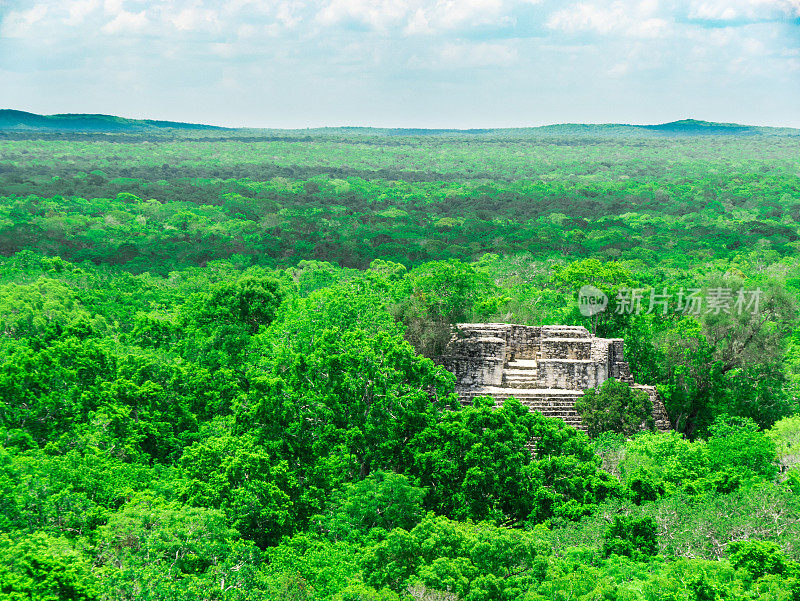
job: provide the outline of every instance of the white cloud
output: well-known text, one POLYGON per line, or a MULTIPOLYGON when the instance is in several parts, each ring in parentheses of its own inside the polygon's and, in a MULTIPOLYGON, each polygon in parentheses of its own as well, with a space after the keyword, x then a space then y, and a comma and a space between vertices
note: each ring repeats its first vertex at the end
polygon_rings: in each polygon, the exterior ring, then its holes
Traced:
POLYGON ((594 0, 587 0, 559 8, 549 16, 545 25, 554 31, 575 35, 594 34, 591 44, 603 73, 611 77, 621 77, 636 73, 639 78, 644 71, 661 72, 680 79, 684 73, 701 73, 705 76, 761 78, 775 77, 789 68, 782 54, 787 40, 779 21, 786 16, 787 1, 769 0, 702 0, 683 6, 683 11, 677 10, 675 2, 621 0, 605 3, 594 0), (687 19, 737 20, 725 27, 707 27, 700 23, 685 23, 687 19))
POLYGON ((255 25, 246 23, 239 26, 236 32, 237 37, 245 39, 252 38, 256 37, 259 33, 259 28, 255 25))
POLYGON ((130 33, 144 30, 149 24, 145 9, 136 13, 121 10, 114 19, 104 25, 101 29, 102 32, 108 34, 130 33))
POLYGON ((501 18, 505 8, 503 0, 445 0, 437 3, 427 9, 426 19, 436 28, 449 29, 470 25, 478 25, 496 21, 501 18))
POLYGON ((642 38, 657 38, 662 37, 667 33, 670 28, 670 24, 667 20, 659 18, 652 18, 633 22, 628 25, 628 31, 632 36, 642 38))
MULTIPOLYGON (((453 123, 458 111, 492 121, 499 114, 495 105, 483 118, 477 109, 491 87, 507 106, 523 107, 526 114, 537 98, 548 119, 580 119, 566 111, 582 109, 582 102, 597 112, 649 111, 649 105, 680 100, 683 106, 711 106, 716 96, 722 109, 733 106, 732 98, 765 98, 761 105, 739 101, 742 113, 768 114, 774 98, 796 96, 800 66, 800 41, 786 19, 800 14, 799 0, 9 0, 0 0, 0 34, 3 38, 0 68, 26 74, 27 89, 14 91, 13 99, 28 97, 32 109, 48 89, 59 89, 58 104, 72 95, 70 110, 98 109, 98 94, 110 102, 105 112, 161 112, 160 106, 175 103, 174 111, 201 110, 197 90, 212 98, 217 80, 252 91, 238 99, 242 106, 252 105, 252 115, 262 115, 267 97, 277 119, 295 110, 297 123, 309 118, 323 123, 346 118, 334 110, 338 101, 354 122, 373 108, 390 122, 414 105, 419 114, 435 109, 453 123), (112 85, 85 92, 95 81, 114 82, 117 69, 143 88, 139 98, 117 95, 112 85), (667 99, 653 90, 681 90, 667 99), (263 70, 257 76, 245 74, 252 65, 263 70), (598 102, 587 102, 589 89, 598 102), (453 112, 435 107, 448 106, 452 99, 453 112), (145 109, 127 110, 136 103, 145 109), (307 94, 313 86, 320 94, 307 94)), ((235 114, 228 94, 209 121, 246 121, 235 114)), ((800 114, 786 99, 781 119, 800 114)), ((435 115, 427 119, 431 126, 440 126, 435 115)))
POLYGON ((87 16, 96 10, 100 5, 99 0, 77 0, 68 4, 67 3, 68 16, 64 23, 67 25, 73 27, 81 24, 87 16))
POLYGON ((668 34, 671 23, 658 15, 658 2, 651 0, 640 2, 624 2, 618 1, 606 4, 579 3, 557 11, 550 15, 546 23, 549 28, 573 34, 577 33, 590 32, 603 35, 616 34, 639 38, 658 38, 668 34))
POLYGON ((229 43, 212 43, 209 47, 211 53, 216 56, 223 58, 230 58, 235 56, 239 53, 236 45, 229 43))
POLYGON ((169 19, 179 31, 193 31, 207 29, 214 27, 218 21, 218 15, 215 11, 207 9, 193 7, 184 9, 169 19))
POLYGON ((302 20, 295 14, 291 3, 287 2, 282 2, 277 8, 275 12, 275 18, 279 23, 288 28, 294 27, 296 25, 302 20))
POLYGON ((630 66, 626 63, 618 63, 607 69, 606 73, 611 77, 621 77, 627 74, 630 70, 630 66))
POLYGON ((752 78, 764 81, 783 76, 792 69, 793 52, 781 46, 781 39, 770 24, 751 24, 744 26, 729 26, 711 29, 692 29, 686 33, 684 41, 690 54, 686 66, 687 70, 711 74, 731 74, 741 79, 752 78))
POLYGON ((728 21, 733 20, 763 20, 778 18, 782 16, 800 16, 800 0, 696 0, 691 3, 688 13, 690 18, 695 19, 718 20, 728 21))
POLYGON ((418 7, 411 15, 404 31, 409 34, 420 34, 431 33, 433 32, 433 28, 429 22, 428 17, 424 9, 418 7))
POLYGON ((349 21, 359 22, 376 29, 384 29, 394 26, 401 27, 405 34, 434 34, 438 32, 463 28, 467 29, 488 24, 503 24, 511 21, 510 14, 516 6, 538 4, 543 0, 345 0, 330 0, 317 15, 317 21, 324 25, 332 25, 349 21))
POLYGON ((619 19, 623 14, 619 7, 619 3, 615 3, 611 7, 604 9, 595 5, 582 3, 553 13, 546 22, 548 27, 571 33, 586 31, 593 31, 603 34, 609 33, 617 26, 619 19))
POLYGON ((393 0, 333 0, 317 14, 317 20, 324 25, 333 25, 350 21, 361 22, 374 28, 381 29, 401 21, 405 18, 408 12, 408 6, 406 2, 393 0))
POLYGON ((124 11, 124 0, 104 0, 104 9, 106 13, 116 15, 124 11))
POLYGON ((0 24, 0 33, 3 37, 16 38, 25 37, 32 33, 33 26, 42 21, 48 12, 48 7, 42 4, 38 4, 26 11, 13 11, 9 12, 0 24))

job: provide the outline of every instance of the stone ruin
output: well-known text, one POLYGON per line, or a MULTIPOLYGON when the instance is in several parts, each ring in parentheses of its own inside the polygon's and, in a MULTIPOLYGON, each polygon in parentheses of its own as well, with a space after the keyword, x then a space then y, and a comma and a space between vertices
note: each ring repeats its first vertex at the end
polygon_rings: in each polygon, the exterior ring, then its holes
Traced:
POLYGON ((475 396, 492 396, 496 401, 514 397, 531 410, 550 417, 557 417, 576 429, 586 430, 573 404, 589 388, 596 388, 609 378, 615 378, 647 393, 653 404, 653 417, 658 430, 669 430, 670 424, 665 408, 654 387, 635 383, 625 360, 623 339, 608 339, 595 337, 583 326, 532 326, 498 323, 463 323, 456 326, 455 332, 440 363, 456 375, 456 390, 462 404, 470 404, 475 396))

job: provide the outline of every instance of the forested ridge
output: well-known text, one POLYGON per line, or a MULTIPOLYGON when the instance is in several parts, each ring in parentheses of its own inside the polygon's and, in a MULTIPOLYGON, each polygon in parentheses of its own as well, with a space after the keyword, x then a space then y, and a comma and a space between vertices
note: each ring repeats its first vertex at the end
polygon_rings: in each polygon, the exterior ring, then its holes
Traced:
POLYGON ((6 134, 0 145, 0 599, 327 599, 336 601, 629 599, 633 600, 800 599, 800 329, 796 320, 800 278, 800 146, 792 135, 758 132, 697 135, 691 123, 688 133, 613 134, 519 131, 418 133, 335 130, 328 132, 186 131, 157 134, 6 134), (631 418, 615 385, 590 393, 584 410, 591 436, 528 410, 517 402, 482 398, 463 408, 454 393, 454 377, 435 362, 455 322, 474 321, 585 325, 601 336, 622 337, 636 382, 657 386, 675 430, 630 432, 631 418), (760 291, 756 310, 615 311, 613 303, 635 289, 677 297, 692 289, 709 299, 722 290, 760 291), (608 310, 591 318, 580 313, 578 289, 591 283, 612 299, 608 310))

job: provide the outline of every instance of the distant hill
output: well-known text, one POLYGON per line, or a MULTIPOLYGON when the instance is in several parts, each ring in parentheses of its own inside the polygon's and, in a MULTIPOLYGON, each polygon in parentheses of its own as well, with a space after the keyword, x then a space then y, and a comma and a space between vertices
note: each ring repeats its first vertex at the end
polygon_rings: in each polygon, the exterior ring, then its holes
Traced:
POLYGON ((529 129, 555 134, 612 135, 650 134, 663 135, 726 135, 789 134, 800 135, 800 131, 789 128, 762 127, 727 123, 720 123, 689 119, 659 124, 647 125, 619 124, 560 124, 538 127, 529 129))
POLYGON ((199 124, 152 120, 129 119, 110 115, 94 114, 68 114, 42 115, 10 109, 0 109, 0 130, 22 131, 82 132, 91 133, 143 133, 170 130, 227 130, 228 128, 199 124))
MULTIPOLYGON (((800 130, 791 128, 766 127, 712 122, 690 119, 686 119, 667 123, 650 125, 616 124, 558 124, 526 128, 467 130, 426 130, 429 134, 454 133, 470 134, 501 133, 508 135, 521 134, 531 134, 565 136, 630 136, 642 135, 687 136, 710 135, 716 136, 779 135, 800 136, 800 130)), ((404 135, 420 135, 420 130, 389 130, 390 135, 399 135, 403 132, 408 132, 404 135)))
POLYGON ((800 136, 800 129, 754 126, 687 119, 667 123, 650 125, 616 124, 579 124, 571 123, 532 127, 483 129, 378 128, 355 126, 347 126, 301 129, 282 129, 228 128, 201 124, 167 121, 130 119, 111 115, 93 114, 68 114, 42 115, 10 109, 0 109, 0 132, 23 134, 27 132, 42 134, 94 134, 117 133, 145 134, 164 133, 177 130, 188 132, 205 132, 234 137, 248 136, 258 139, 265 136, 354 135, 379 136, 444 136, 563 137, 697 136, 738 136, 767 135, 800 136))
POLYGON ((655 125, 637 126, 645 129, 662 133, 692 135, 735 135, 765 133, 762 130, 783 129, 785 128, 766 128, 727 123, 719 123, 690 119, 685 119, 677 121, 655 125))
POLYGON ((401 136, 422 136, 487 135, 515 137, 535 136, 554 137, 619 137, 642 136, 736 136, 769 135, 800 136, 800 129, 743 125, 730 123, 720 123, 688 119, 668 123, 649 125, 619 124, 591 124, 569 123, 532 127, 487 129, 444 129, 398 128, 338 127, 303 130, 291 130, 296 133, 343 134, 401 136))

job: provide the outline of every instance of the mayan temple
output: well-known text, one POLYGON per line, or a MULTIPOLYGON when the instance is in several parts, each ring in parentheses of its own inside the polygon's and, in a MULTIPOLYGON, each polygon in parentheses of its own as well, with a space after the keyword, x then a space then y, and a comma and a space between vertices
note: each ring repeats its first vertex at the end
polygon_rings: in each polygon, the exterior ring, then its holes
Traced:
POLYGON ((469 404, 473 397, 487 395, 499 400, 514 397, 531 410, 547 416, 559 418, 575 428, 586 430, 573 406, 586 389, 598 387, 609 378, 615 378, 648 393, 653 403, 653 415, 657 429, 668 430, 670 426, 666 410, 654 387, 635 384, 625 359, 623 339, 608 339, 595 337, 583 326, 533 326, 499 323, 459 323, 445 353, 440 359, 442 364, 456 375, 458 393, 462 403, 469 404))

